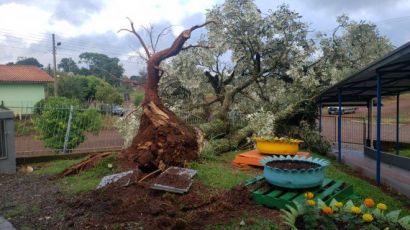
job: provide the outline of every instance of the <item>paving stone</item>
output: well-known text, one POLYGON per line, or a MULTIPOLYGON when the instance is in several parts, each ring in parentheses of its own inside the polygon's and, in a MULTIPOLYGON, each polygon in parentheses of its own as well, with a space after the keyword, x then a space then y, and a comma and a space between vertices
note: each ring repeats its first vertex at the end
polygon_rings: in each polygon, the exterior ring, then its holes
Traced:
POLYGON ((129 171, 127 171, 119 173, 106 176, 102 178, 99 184, 96 189, 99 189, 104 187, 109 184, 113 183, 126 176, 133 173, 133 171, 131 170, 129 171))

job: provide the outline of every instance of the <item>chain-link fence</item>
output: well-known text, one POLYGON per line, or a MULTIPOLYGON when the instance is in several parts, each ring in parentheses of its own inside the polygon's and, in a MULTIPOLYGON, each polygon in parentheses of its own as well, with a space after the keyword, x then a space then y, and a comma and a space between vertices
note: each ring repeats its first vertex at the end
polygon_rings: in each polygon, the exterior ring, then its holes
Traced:
POLYGON ((123 115, 127 112, 115 107, 110 107, 95 109, 85 109, 73 107, 65 108, 50 108, 28 107, 14 107, 10 110, 21 112, 15 117, 16 153, 18 157, 23 157, 45 155, 57 153, 79 153, 118 150, 122 149, 123 141, 115 126, 115 122, 123 115))
MULTIPOLYGON (((376 118, 374 113, 371 130, 370 134, 369 131, 367 116, 368 116, 366 107, 359 107, 353 114, 343 114, 341 120, 341 139, 343 144, 354 145, 358 145, 362 146, 366 143, 366 139, 370 139, 375 140, 376 136, 376 118)), ((382 108, 381 131, 381 141, 396 142, 396 128, 395 111, 393 111, 389 108, 384 108, 384 112, 382 108)), ((335 143, 337 142, 338 136, 338 115, 322 115, 322 136, 335 143)), ((399 126, 399 139, 401 143, 410 143, 410 123, 401 116, 401 120, 399 126)), ((323 113, 328 112, 324 110, 323 113)))

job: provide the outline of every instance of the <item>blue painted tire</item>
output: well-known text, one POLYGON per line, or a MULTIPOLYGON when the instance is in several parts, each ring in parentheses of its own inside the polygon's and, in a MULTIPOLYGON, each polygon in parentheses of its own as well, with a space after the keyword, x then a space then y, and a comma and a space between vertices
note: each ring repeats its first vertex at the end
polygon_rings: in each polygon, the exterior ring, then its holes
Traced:
POLYGON ((324 171, 325 167, 329 165, 329 161, 323 159, 317 158, 304 158, 297 156, 293 157, 289 156, 285 157, 283 156, 266 157, 260 161, 264 167, 264 176, 268 183, 277 186, 281 187, 294 189, 303 188, 309 188, 319 186, 323 183, 324 177, 324 171), (289 170, 287 169, 274 168, 267 165, 265 165, 269 162, 274 161, 296 161, 312 163, 320 165, 319 167, 308 169, 302 169, 298 170, 294 169, 289 170))

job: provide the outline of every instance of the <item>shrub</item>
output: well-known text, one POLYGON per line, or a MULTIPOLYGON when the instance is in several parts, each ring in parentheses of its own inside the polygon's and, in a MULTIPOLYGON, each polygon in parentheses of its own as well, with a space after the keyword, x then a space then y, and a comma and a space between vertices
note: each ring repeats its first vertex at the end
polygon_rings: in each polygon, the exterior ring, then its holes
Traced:
POLYGON ((134 95, 135 96, 134 100, 134 104, 135 106, 139 106, 143 100, 144 98, 144 92, 142 91, 136 91, 134 95))
POLYGON ((318 131, 315 130, 311 127, 305 123, 302 123, 301 127, 299 129, 298 133, 301 139, 304 141, 303 145, 308 149, 313 152, 318 153, 322 155, 326 155, 330 150, 331 146, 330 142, 321 136, 318 131))
POLYGON ((33 121, 35 129, 38 133, 40 139, 44 141, 46 147, 57 149, 63 149, 64 145, 64 141, 68 125, 68 121, 70 112, 70 106, 73 106, 72 116, 69 136, 67 148, 72 149, 74 148, 84 141, 86 132, 92 132, 97 134, 101 128, 102 124, 101 117, 97 110, 91 109, 80 109, 78 100, 61 97, 51 97, 40 103, 43 106, 37 108, 33 121))

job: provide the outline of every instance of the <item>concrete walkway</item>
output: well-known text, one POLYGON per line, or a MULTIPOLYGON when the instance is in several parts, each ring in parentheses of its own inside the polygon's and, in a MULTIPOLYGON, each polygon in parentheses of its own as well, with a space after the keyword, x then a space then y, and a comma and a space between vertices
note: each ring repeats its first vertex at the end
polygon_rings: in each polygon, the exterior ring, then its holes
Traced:
POLYGON ((11 223, 4 218, 5 217, 0 216, 0 230, 15 230, 15 229, 11 223))
MULTIPOLYGON (((381 183, 385 185, 389 186, 395 190, 410 198, 410 171, 405 170, 385 163, 381 163, 381 183)), ((372 159, 365 156, 362 149, 361 151, 344 148, 342 148, 342 161, 346 164, 350 166, 357 171, 361 173, 365 176, 375 180, 376 176, 376 161, 372 159)), ((337 157, 337 150, 333 148, 332 155, 337 157)))

